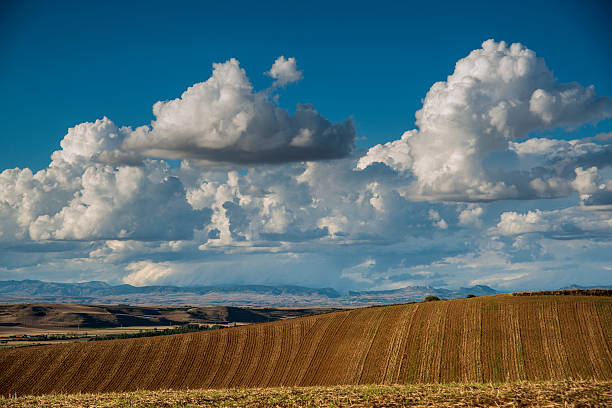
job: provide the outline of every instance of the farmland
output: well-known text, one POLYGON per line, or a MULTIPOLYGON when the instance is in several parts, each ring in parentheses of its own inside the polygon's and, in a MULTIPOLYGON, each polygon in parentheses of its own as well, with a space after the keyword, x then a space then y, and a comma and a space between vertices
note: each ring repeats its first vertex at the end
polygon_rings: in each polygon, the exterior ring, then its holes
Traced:
POLYGON ((329 312, 339 309, 327 308, 267 308, 216 306, 199 307, 183 306, 140 306, 118 305, 84 305, 36 303, 32 304, 0 304, 0 348, 7 348, 38 344, 51 344, 90 340, 98 338, 107 338, 113 336, 137 336, 155 330, 162 331, 175 330, 188 324, 201 326, 203 328, 240 325, 250 323, 273 321, 293 317, 329 312))
POLYGON ((236 387, 321 386, 373 384, 517 382, 522 381, 559 381, 570 379, 612 380, 612 298, 607 296, 524 296, 497 295, 467 299, 363 308, 204 332, 146 338, 30 347, 0 351, 0 395, 33 395, 53 393, 100 392, 120 392, 142 390, 231 388, 236 387))
POLYGON ((535 407, 609 407, 612 403, 612 382, 588 381, 576 381, 548 382, 527 382, 496 384, 429 384, 407 385, 361 385, 353 386, 248 388, 220 390, 179 390, 141 391, 125 393, 84 394, 32 396, 0 399, 0 406, 11 408, 21 408, 47 406, 60 407, 111 407, 122 406, 135 408, 140 407, 252 407, 312 407, 331 406, 372 407, 382 406, 387 407, 482 407, 486 406, 535 407))
POLYGON ((174 306, 85 305, 36 303, 32 304, 0 304, 0 335, 28 333, 35 334, 42 334, 46 331, 74 331, 79 327, 93 329, 104 329, 124 327, 165 327, 190 323, 199 324, 225 324, 237 322, 247 323, 266 322, 286 318, 333 311, 339 309, 325 308, 269 308, 210 306, 206 307, 174 306))

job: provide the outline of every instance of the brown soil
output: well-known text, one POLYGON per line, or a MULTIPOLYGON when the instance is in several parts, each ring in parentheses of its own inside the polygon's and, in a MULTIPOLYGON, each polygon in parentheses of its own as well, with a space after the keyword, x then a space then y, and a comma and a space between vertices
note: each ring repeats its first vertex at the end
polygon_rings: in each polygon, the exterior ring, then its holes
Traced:
POLYGON ((534 381, 577 379, 612 380, 612 297, 578 296, 524 296, 497 295, 487 297, 356 309, 280 321, 181 335, 21 348, 0 351, 0 395, 13 395, 170 389, 371 384, 534 381))
POLYGON ((333 308, 266 308, 215 306, 197 307, 106 305, 90 305, 36 303, 32 304, 0 304, 0 335, 11 335, 15 332, 34 329, 36 334, 42 334, 40 330, 53 331, 82 328, 151 327, 170 326, 190 323, 205 324, 251 323, 267 322, 287 318, 327 312, 338 310, 333 308))

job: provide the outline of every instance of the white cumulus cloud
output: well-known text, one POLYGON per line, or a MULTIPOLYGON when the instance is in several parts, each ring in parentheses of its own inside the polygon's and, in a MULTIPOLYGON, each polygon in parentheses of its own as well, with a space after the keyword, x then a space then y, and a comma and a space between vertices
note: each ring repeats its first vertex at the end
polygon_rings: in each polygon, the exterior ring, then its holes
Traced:
MULTIPOLYGON (((150 127, 139 127, 127 137, 122 146, 124 150, 148 156, 172 159, 195 159, 201 164, 220 163, 255 164, 330 159, 346 156, 353 150, 355 130, 352 120, 348 119, 342 123, 331 123, 317 112, 312 105, 300 104, 292 116, 286 110, 276 107, 265 92, 261 93, 254 92, 250 81, 236 59, 232 59, 224 63, 214 64, 212 77, 205 82, 194 84, 177 99, 157 102, 153 107, 155 118, 150 127)), ((280 78, 288 79, 285 75, 278 74, 280 78)))
MULTIPOLYGON (((610 238, 612 234, 612 146, 608 132, 577 141, 530 137, 532 131, 572 125, 609 116, 609 98, 597 97, 592 88, 574 84, 558 84, 542 60, 524 46, 490 41, 458 63, 453 74, 431 88, 417 117, 418 128, 405 132, 400 139, 372 147, 367 153, 353 152, 354 128, 352 122, 330 123, 310 106, 302 104, 293 115, 276 106, 268 91, 256 92, 236 60, 215 65, 211 78, 188 89, 179 99, 155 103, 152 126, 122 127, 105 118, 71 127, 44 170, 8 169, 0 172, 0 277, 34 276, 78 280, 106 279, 138 285, 246 282, 327 285, 350 288, 397 287, 409 283, 458 286, 478 282, 519 287, 527 282, 549 283, 559 270, 575 270, 575 263, 584 263, 594 275, 606 277, 601 266, 610 264, 610 238), (178 167, 169 165, 157 157, 182 159, 178 167)), ((281 59, 270 72, 276 80, 289 82, 299 72, 292 59, 281 59)), ((568 274, 563 282, 580 283, 573 280, 568 274)))
POLYGON ((143 160, 138 153, 134 152, 125 151, 121 149, 124 139, 129 136, 132 130, 126 127, 118 128, 108 117, 104 117, 93 122, 85 122, 70 128, 60 143, 62 149, 54 152, 52 155, 53 165, 60 165, 64 163, 75 164, 92 162, 111 163, 138 164, 143 160))
POLYGON ((472 226, 481 227, 482 223, 481 217, 484 211, 482 207, 472 204, 460 212, 459 217, 459 224, 465 226, 472 226))
POLYGON ((169 277, 171 277, 175 272, 173 269, 172 264, 165 262, 156 263, 151 261, 145 260, 147 261, 141 261, 130 263, 126 268, 130 273, 123 278, 123 282, 135 286, 142 286, 158 284, 169 277))
POLYGON ((578 207, 570 207, 565 209, 545 211, 537 209, 526 213, 520 213, 512 211, 502 213, 497 228, 500 234, 509 236, 533 233, 541 233, 548 237, 559 239, 574 239, 586 237, 612 237, 612 211, 586 211, 578 207))
POLYGON ((284 56, 280 56, 275 61, 270 70, 266 74, 275 79, 276 79, 274 86, 284 86, 287 84, 298 81, 303 78, 302 71, 298 71, 295 57, 285 58, 284 56))
MULTIPOLYGON (((374 162, 382 162, 399 171, 409 168, 416 177, 415 194, 425 198, 473 201, 563 195, 570 190, 561 182, 548 183, 547 178, 568 178, 567 173, 558 175, 553 167, 548 174, 533 174, 531 170, 519 174, 517 148, 511 149, 511 142, 528 138, 532 132, 537 130, 576 126, 586 122, 596 121, 612 116, 612 100, 607 97, 598 97, 593 87, 584 87, 577 83, 558 83, 542 58, 522 45, 488 40, 481 47, 457 62, 454 72, 445 81, 435 83, 425 97, 422 109, 416 113, 417 129, 397 141, 373 147, 359 163, 358 168, 362 168, 374 162), (542 193, 528 183, 538 177, 548 188, 542 193), (559 184, 560 191, 553 190, 555 183, 559 184)), ((594 145, 588 148, 601 150, 601 146, 594 145)), ((590 157, 595 161, 605 158, 590 157)))

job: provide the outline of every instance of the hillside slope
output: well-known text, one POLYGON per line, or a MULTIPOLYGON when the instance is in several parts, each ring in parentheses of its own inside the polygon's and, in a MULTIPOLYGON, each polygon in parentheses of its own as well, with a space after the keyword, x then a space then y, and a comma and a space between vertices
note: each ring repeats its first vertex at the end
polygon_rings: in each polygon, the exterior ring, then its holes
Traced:
POLYGON ((221 388, 230 387, 261 387, 285 385, 315 385, 430 382, 479 382, 521 380, 544 380, 574 378, 612 379, 612 298, 583 296, 522 296, 496 295, 487 297, 436 302, 364 308, 207 332, 150 338, 32 347, 0 351, 0 394, 26 394, 122 391, 145 389, 221 388))
POLYGON ((145 306, 49 304, 40 303, 36 304, 0 304, 0 335, 3 327, 22 327, 39 328, 52 330, 81 327, 86 328, 104 328, 126 326, 158 326, 179 325, 191 323, 206 324, 224 324, 236 322, 245 323, 255 323, 279 320, 284 318, 301 316, 337 310, 332 308, 257 308, 222 306, 193 307, 187 306, 145 306))

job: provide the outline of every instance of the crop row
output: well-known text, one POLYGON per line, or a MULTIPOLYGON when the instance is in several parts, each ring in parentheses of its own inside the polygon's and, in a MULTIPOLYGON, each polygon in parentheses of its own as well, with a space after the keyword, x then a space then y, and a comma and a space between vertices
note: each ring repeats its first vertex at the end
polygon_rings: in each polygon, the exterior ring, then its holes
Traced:
POLYGON ((365 308, 212 331, 144 338, 32 347, 0 351, 0 395, 120 391, 147 389, 170 389, 365 384, 532 381, 590 378, 600 380, 612 380, 612 298, 576 296, 500 296, 365 308))

